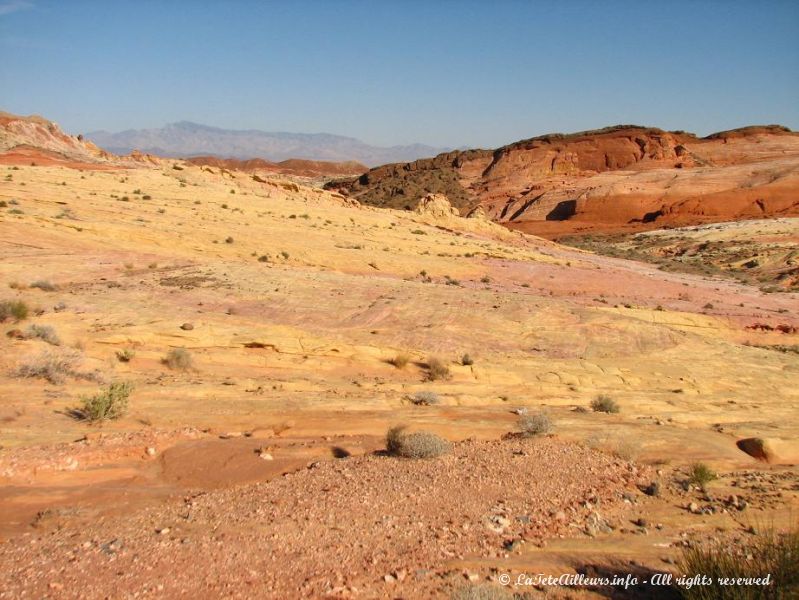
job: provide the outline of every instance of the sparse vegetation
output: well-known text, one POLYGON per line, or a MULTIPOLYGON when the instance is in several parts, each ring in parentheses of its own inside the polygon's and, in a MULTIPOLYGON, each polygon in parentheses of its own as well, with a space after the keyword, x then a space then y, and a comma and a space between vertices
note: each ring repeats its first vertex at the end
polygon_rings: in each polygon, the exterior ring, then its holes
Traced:
POLYGON ((533 437, 537 435, 542 435, 550 432, 553 426, 550 418, 546 413, 540 412, 539 413, 524 415, 520 416, 518 423, 519 428, 523 436, 528 437, 533 437))
POLYGON ((52 326, 46 325, 30 324, 23 334, 26 339, 38 339, 55 346, 61 345, 61 341, 57 334, 56 330, 52 326))
POLYGON ((748 539, 732 544, 721 541, 715 541, 709 544, 693 545, 685 549, 678 564, 681 572, 690 577, 698 573, 711 578, 711 584, 688 587, 682 586, 677 588, 681 597, 688 600, 779 600, 799 597, 799 528, 795 524, 790 531, 780 533, 771 528, 748 539), (767 585, 723 585, 720 581, 726 579, 765 578, 769 574, 771 583, 767 585))
POLYGON ((691 465, 689 472, 689 482, 700 487, 700 488, 704 489, 709 482, 715 480, 717 477, 716 473, 707 465, 701 462, 698 462, 691 465))
POLYGON ((126 347, 125 349, 117 350, 116 352, 116 356, 119 361, 126 363, 131 361, 135 356, 135 351, 126 347))
POLYGON ((447 453, 451 450, 451 444, 446 440, 433 433, 421 431, 419 432, 405 433, 406 426, 396 426, 389 429, 386 436, 386 449, 390 455, 413 459, 434 458, 447 453))
POLYGON ((427 369, 427 378, 431 381, 446 379, 450 377, 450 369, 442 360, 437 357, 429 357, 426 363, 427 369))
POLYGON ((411 402, 416 405, 435 405, 440 404, 440 397, 436 392, 427 390, 415 392, 410 398, 411 402))
POLYGON ((600 394, 591 402, 591 408, 594 412, 613 413, 620 413, 620 407, 616 401, 608 395, 600 394))
POLYGON ((13 318, 16 321, 20 321, 25 319, 28 317, 30 310, 26 303, 20 300, 13 300, 9 301, 4 301, 0 302, 0 322, 13 318))
POLYGON ((400 352, 391 359, 389 361, 392 365, 399 369, 404 369, 411 360, 411 356, 404 352, 400 352))
POLYGON ((474 364, 474 361, 470 354, 466 353, 461 357, 461 364, 464 366, 470 366, 474 364))
POLYGON ((30 288, 35 288, 39 289, 43 291, 55 291, 59 288, 48 280, 36 280, 29 285, 30 288))
POLYGON ((74 371, 82 356, 79 351, 72 349, 59 349, 58 351, 48 350, 34 356, 24 359, 18 366, 15 373, 18 377, 33 378, 41 377, 53 384, 61 384, 68 375, 90 379, 90 376, 74 371))
POLYGON ((111 419, 116 419, 124 415, 128 407, 128 399, 133 387, 131 383, 127 382, 116 382, 109 385, 107 389, 91 397, 83 398, 83 404, 81 408, 74 411, 75 416, 87 421, 94 422, 111 419))
POLYGON ((166 356, 162 359, 162 363, 171 369, 176 370, 187 370, 193 368, 193 360, 189 351, 181 347, 170 349, 166 356))

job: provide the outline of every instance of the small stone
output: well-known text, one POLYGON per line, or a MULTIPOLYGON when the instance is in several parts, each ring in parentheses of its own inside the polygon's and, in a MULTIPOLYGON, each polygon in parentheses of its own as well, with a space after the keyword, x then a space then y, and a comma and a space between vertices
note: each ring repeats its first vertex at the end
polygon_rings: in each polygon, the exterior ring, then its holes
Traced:
POLYGON ((390 574, 386 574, 383 578, 385 583, 393 583, 397 580, 394 576, 390 574))
POLYGON ((146 450, 146 454, 149 456, 155 456, 156 454, 156 449, 153 447, 147 447, 146 450))
POLYGON ((260 452, 259 455, 262 460, 270 461, 274 460, 273 456, 270 453, 266 452, 260 452))
POLYGON ((180 327, 182 330, 189 331, 194 329, 194 327, 192 323, 190 323, 186 322, 188 323, 183 323, 180 327))
POLYGON ((165 535, 169 533, 170 532, 170 528, 168 527, 163 527, 165 528, 158 529, 157 532, 160 535, 165 535))
POLYGON ((554 515, 554 519, 559 522, 565 522, 567 518, 566 512, 562 510, 558 510, 554 515))
POLYGON ((650 524, 649 523, 645 518, 639 518, 634 522, 637 526, 642 527, 646 527, 650 524))
POLYGON ((656 481, 652 482, 643 489, 643 491, 646 495, 654 497, 659 497, 661 492, 659 482, 656 481))
POLYGON ((699 507, 697 503, 693 502, 691 502, 688 506, 689 513, 690 512, 694 514, 698 514, 701 512, 699 507))
POLYGON ((468 573, 467 572, 466 577, 470 582, 476 582, 480 580, 480 578, 479 574, 475 573, 468 573))

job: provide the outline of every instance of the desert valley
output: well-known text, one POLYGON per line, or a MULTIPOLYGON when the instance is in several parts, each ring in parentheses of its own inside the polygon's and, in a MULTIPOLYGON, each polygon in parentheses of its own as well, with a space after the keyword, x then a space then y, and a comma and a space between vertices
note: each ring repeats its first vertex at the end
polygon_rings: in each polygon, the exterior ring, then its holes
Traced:
MULTIPOLYGON (((534 138, 493 150, 465 150, 370 169, 357 163, 169 158, 140 153, 114 155, 42 118, 2 114, 0 121, 0 319, 0 598, 521 598, 678 597, 687 590, 653 583, 655 574, 683 574, 698 549, 719 544, 752 562, 762 533, 796 529, 799 487, 799 135, 779 126, 751 127, 704 137, 632 125, 534 138), (519 578, 565 574, 620 580, 556 586, 519 578)), ((775 585, 797 591, 787 569, 775 585)))

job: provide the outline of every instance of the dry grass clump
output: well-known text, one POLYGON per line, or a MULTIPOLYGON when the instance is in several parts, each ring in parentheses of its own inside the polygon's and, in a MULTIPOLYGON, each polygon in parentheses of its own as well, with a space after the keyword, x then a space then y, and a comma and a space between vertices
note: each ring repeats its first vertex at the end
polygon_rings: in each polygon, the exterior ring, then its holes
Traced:
POLYGON ((124 415, 127 410, 129 396, 133 389, 131 382, 116 382, 109 385, 107 389, 91 397, 83 398, 83 404, 81 408, 73 411, 73 414, 80 419, 94 422, 111 419, 117 419, 124 415))
POLYGON ((441 401, 439 396, 436 392, 428 390, 420 391, 413 394, 410 398, 411 402, 416 405, 435 405, 440 404, 441 401))
POLYGON ((52 326, 46 325, 31 324, 26 329, 23 334, 26 339, 39 339, 47 343, 56 346, 61 346, 61 341, 57 334, 56 330, 52 326))
POLYGON ((13 300, 9 301, 4 301, 0 302, 0 322, 13 318, 16 321, 20 321, 26 319, 30 313, 30 309, 25 302, 18 300, 13 300))
POLYGON ((795 525, 790 531, 779 533, 770 528, 740 543, 733 545, 720 541, 707 545, 698 545, 685 549, 679 564, 680 572, 690 577, 700 573, 713 580, 710 584, 693 586, 689 589, 682 587, 677 588, 681 597, 687 600, 779 600, 799 597, 799 526, 795 525), (733 585, 720 583, 724 580, 736 579, 759 579, 768 576, 770 580, 769 585, 745 584, 733 585))
POLYGON ((431 381, 446 379, 450 378, 450 369, 442 360, 437 357, 429 357, 426 363, 427 369, 427 378, 431 381))
POLYGON ((162 359, 162 363, 171 369, 176 370, 187 370, 193 367, 193 360, 191 354, 184 348, 183 347, 170 349, 166 356, 162 359))
POLYGON ((553 427, 551 420, 547 414, 540 412, 535 414, 523 415, 519 418, 518 425, 521 432, 524 437, 533 437, 537 435, 542 435, 550 432, 553 427))
POLYGON ((511 591, 497 585, 485 583, 476 585, 465 585, 458 588, 451 594, 451 600, 513 600, 515 597, 511 591))
POLYGON ((594 412, 613 413, 620 413, 620 407, 616 401, 608 395, 600 394, 591 402, 591 408, 594 412))
POLYGON ((79 351, 72 349, 59 349, 58 351, 47 350, 37 355, 27 358, 17 366, 15 373, 18 377, 32 378, 41 377, 54 384, 61 384, 68 375, 85 378, 90 378, 90 376, 78 372, 74 369, 82 359, 82 355, 79 351))
POLYGON ((411 360, 411 356, 407 353, 401 352, 396 355, 396 356, 389 360, 389 363, 399 369, 404 369, 411 360))
POLYGON ((461 364, 464 366, 470 366, 474 364, 474 361, 470 354, 466 353, 461 357, 461 364))
POLYGON ((124 348, 126 349, 117 350, 115 354, 117 358, 120 362, 124 362, 126 363, 131 361, 135 356, 135 351, 129 348, 124 348))
POLYGON ((406 426, 396 426, 389 429, 386 435, 386 448, 389 454, 400 457, 417 459, 426 458, 434 458, 447 453, 451 450, 451 444, 446 440, 433 433, 421 431, 419 432, 405 433, 406 426))
POLYGON ((48 280, 36 280, 29 285, 30 288, 35 288, 39 289, 43 291, 55 291, 58 289, 57 286, 48 280))

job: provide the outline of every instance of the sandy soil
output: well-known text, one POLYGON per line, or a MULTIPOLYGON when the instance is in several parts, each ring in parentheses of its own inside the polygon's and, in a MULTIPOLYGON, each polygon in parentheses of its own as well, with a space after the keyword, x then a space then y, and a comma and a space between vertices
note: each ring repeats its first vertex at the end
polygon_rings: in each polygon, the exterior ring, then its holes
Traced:
POLYGON ((342 197, 291 182, 256 183, 249 175, 164 166, 106 171, 6 165, 0 183, 0 301, 21 299, 35 309, 25 322, 5 321, 0 346, 0 514, 2 597, 179 596, 271 596, 445 597, 456 586, 494 579, 504 570, 576 568, 583 559, 608 562, 635 547, 636 561, 650 568, 674 568, 662 558, 676 554, 684 537, 744 531, 746 523, 724 504, 731 482, 763 478, 744 513, 778 517, 797 501, 793 466, 799 459, 797 356, 766 347, 798 344, 799 335, 777 329, 799 327, 799 295, 769 293, 729 280, 660 271, 654 265, 600 256, 512 232, 482 220, 430 216, 355 206, 342 197), (449 457, 416 463, 376 455, 387 427, 400 421, 464 442, 449 457), (69 410, 109 381, 134 383, 128 415, 95 427, 70 417, 69 410), (61 383, 17 376, 19 366, 44 353, 77 352, 76 372, 61 383), (555 424, 554 439, 497 441, 517 427, 518 409, 547 411, 555 424), (503 553, 505 539, 478 529, 502 498, 510 516, 531 515, 530 528, 514 524, 513 535, 526 542, 503 553), (679 487, 687 463, 702 459, 721 474, 709 502, 679 487), (600 516, 614 525, 587 537, 583 501, 591 487, 602 497, 600 516), (761 463, 736 448, 737 439, 764 437, 776 451, 771 464, 761 463), (599 393, 611 395, 622 406, 619 415, 582 412, 599 393), (193 368, 175 371, 160 362, 170 348, 189 350, 193 368), (29 324, 52 325, 61 341, 58 346, 24 336, 29 324), (638 475, 660 479, 669 491, 656 500, 640 493, 638 475), (449 366, 451 378, 429 382, 425 362, 435 354, 449 366), (407 398, 421 389, 439 393, 439 406, 415 407, 407 398), (459 555, 443 553, 463 523, 471 524, 459 555), (343 525, 349 550, 332 561, 332 547, 343 525), (635 516, 664 526, 644 534, 627 522, 635 516), (541 555, 540 540, 556 536, 558 551, 541 555), (430 483, 407 502, 398 499, 404 488, 430 483), (689 502, 718 507, 712 514, 685 511, 689 502), (389 363, 401 351, 412 358, 403 370, 389 363), (196 505, 197 529, 181 513, 196 505), (229 576, 209 569, 213 559, 229 568, 229 576), (135 352, 129 363, 116 358, 124 348, 135 352), (507 474, 503 488, 490 472, 507 474), (565 529, 554 514, 568 512, 565 529), (341 447, 354 457, 338 461, 341 447), (386 535, 401 532, 394 546, 386 535), (273 461, 259 458, 265 446, 273 461))

